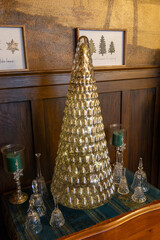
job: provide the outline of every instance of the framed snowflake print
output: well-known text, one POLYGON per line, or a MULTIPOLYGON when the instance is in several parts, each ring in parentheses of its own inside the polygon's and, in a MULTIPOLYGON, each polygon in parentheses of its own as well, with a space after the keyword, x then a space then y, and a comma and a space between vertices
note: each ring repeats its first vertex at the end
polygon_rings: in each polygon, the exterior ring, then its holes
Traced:
POLYGON ((0 71, 17 71, 28 70, 26 52, 24 30, 24 26, 0 26, 0 71))
POLYGON ((96 29, 94 30, 89 29, 89 30, 77 28, 76 33, 77 39, 81 36, 85 36, 88 38, 89 42, 90 50, 94 67, 116 66, 121 66, 126 64, 125 62, 126 42, 126 31, 124 30, 100 30, 96 29))

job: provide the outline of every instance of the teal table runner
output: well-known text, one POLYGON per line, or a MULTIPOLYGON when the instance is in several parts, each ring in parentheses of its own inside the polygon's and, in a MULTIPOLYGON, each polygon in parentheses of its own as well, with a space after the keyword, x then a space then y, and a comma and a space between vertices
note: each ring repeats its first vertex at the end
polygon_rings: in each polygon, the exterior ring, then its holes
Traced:
MULTIPOLYGON (((90 210, 75 210, 64 207, 60 205, 59 206, 64 216, 65 220, 65 224, 61 229, 56 228, 52 228, 49 224, 50 217, 54 207, 53 199, 51 193, 45 201, 45 205, 47 209, 47 213, 46 216, 41 218, 43 230, 37 235, 30 232, 26 234, 24 228, 25 223, 25 219, 27 214, 27 210, 29 205, 28 201, 21 205, 13 205, 8 202, 8 195, 4 195, 2 199, 4 213, 5 215, 6 223, 10 238, 13 240, 17 239, 20 240, 54 240, 58 238, 87 228, 107 219, 109 219, 119 215, 139 208, 143 206, 156 200, 160 199, 160 190, 156 188, 149 184, 150 189, 146 194, 147 200, 145 203, 141 204, 134 203, 131 199, 133 192, 130 187, 133 179, 133 174, 127 171, 127 178, 129 186, 130 193, 125 196, 123 196, 118 193, 116 193, 110 201, 106 204, 98 208, 90 210)), ((31 189, 25 189, 24 191, 30 196, 32 193, 31 189)))

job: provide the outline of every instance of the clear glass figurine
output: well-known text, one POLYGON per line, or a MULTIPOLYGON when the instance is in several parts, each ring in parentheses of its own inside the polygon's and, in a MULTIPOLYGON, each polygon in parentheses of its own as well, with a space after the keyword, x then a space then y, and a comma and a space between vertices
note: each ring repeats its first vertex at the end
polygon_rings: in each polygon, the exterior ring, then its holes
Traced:
POLYGON ((37 233, 41 232, 42 228, 41 222, 38 214, 34 209, 34 200, 32 199, 30 200, 29 201, 29 207, 26 219, 25 226, 25 231, 30 231, 36 234, 39 234, 37 233))
POLYGON ((63 226, 65 222, 65 220, 61 211, 58 207, 58 196, 56 196, 55 195, 54 200, 55 207, 51 215, 51 217, 50 222, 49 222, 52 227, 56 227, 58 228, 63 226))
POLYGON ((143 170, 143 166, 142 157, 141 159, 140 157, 139 162, 138 170, 135 172, 133 181, 131 185, 131 188, 134 190, 138 185, 139 187, 139 182, 141 178, 141 185, 144 192, 146 192, 150 189, 149 188, 147 180, 147 176, 145 172, 143 170))
POLYGON ((135 202, 142 203, 146 201, 146 195, 145 197, 144 192, 142 188, 142 183, 141 179, 142 181, 141 175, 138 175, 137 178, 139 178, 138 183, 138 184, 135 188, 134 193, 131 198, 133 198, 131 199, 135 202))
POLYGON ((33 201, 33 205, 36 211, 39 215, 40 217, 44 216, 46 212, 46 208, 43 201, 42 197, 40 193, 38 193, 38 184, 36 180, 33 180, 32 183, 33 194, 31 195, 30 200, 33 201))
POLYGON ((48 196, 48 192, 44 177, 43 178, 41 170, 40 161, 41 153, 37 153, 35 154, 36 158, 37 170, 37 175, 36 180, 38 184, 38 189, 42 196, 44 198, 48 196))
POLYGON ((120 194, 125 195, 129 193, 128 182, 127 184, 126 173, 126 168, 123 168, 122 174, 119 185, 118 190, 117 190, 120 194))

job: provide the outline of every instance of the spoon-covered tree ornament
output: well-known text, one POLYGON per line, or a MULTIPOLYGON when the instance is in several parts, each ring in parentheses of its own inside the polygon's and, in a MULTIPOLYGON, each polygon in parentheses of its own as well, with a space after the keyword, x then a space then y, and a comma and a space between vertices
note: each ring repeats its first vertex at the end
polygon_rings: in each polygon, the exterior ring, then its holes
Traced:
POLYGON ((108 154, 107 141, 106 143, 104 128, 99 99, 98 98, 97 87, 95 83, 93 67, 87 38, 83 36, 79 38, 74 62, 69 85, 62 126, 56 161, 51 187, 51 191, 54 196, 58 195, 59 203, 67 207, 78 209, 89 209, 98 207, 106 203, 112 196, 115 190, 113 182, 113 178, 108 154))

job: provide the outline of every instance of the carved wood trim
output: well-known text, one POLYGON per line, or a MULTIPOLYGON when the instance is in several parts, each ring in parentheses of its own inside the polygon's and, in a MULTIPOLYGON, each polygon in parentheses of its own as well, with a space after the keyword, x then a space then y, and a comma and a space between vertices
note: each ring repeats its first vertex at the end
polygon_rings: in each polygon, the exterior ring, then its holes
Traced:
MULTIPOLYGON (((53 98, 65 97, 67 93, 68 89, 68 84, 64 85, 65 84, 61 84, 57 85, 43 86, 33 87, 13 88, 0 89, 0 103, 13 102, 32 100, 42 99, 53 98)), ((98 82, 97 81, 98 92, 101 93, 113 92, 130 90, 141 89, 154 88, 159 86, 160 82, 158 78, 149 78, 145 79, 140 79, 116 81, 107 81, 102 83, 98 82)))
MULTIPOLYGON (((20 72, 22 73, 15 72, 11 74, 12 73, 0 73, 0 91, 1 89, 12 88, 22 88, 35 87, 42 86, 59 85, 68 84, 70 78, 71 70, 57 70, 52 71, 45 71, 39 72, 41 71, 20 72)), ((107 82, 121 80, 143 79, 150 78, 156 78, 160 76, 160 67, 127 68, 128 67, 125 68, 116 69, 118 68, 104 69, 95 69, 95 78, 97 82, 107 82)))

